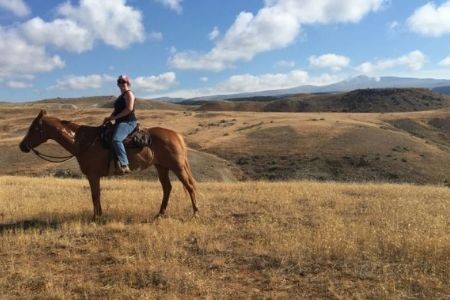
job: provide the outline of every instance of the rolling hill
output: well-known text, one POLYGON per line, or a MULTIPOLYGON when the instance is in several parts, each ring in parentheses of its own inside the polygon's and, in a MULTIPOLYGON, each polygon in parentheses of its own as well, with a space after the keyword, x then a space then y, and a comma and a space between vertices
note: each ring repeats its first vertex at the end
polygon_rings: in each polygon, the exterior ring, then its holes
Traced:
POLYGON ((442 108, 450 106, 450 96, 445 95, 433 92, 427 89, 405 89, 393 88, 391 89, 361 89, 343 93, 321 94, 302 94, 292 95, 276 98, 265 97, 261 98, 242 98, 219 101, 219 100, 206 102, 200 105, 196 110, 203 111, 252 111, 259 112, 263 111, 268 112, 396 112, 419 111, 442 108))
MULTIPOLYGON (((271 112, 217 112, 161 110, 137 110, 141 127, 163 126, 173 129, 183 134, 189 147, 194 175, 200 181, 227 181, 257 179, 276 180, 294 180, 303 179, 349 181, 378 181, 443 184, 450 185, 450 152, 450 108, 416 112, 378 113, 335 113, 325 112, 293 113, 271 112)), ((17 175, 28 175, 81 176, 75 160, 61 165, 44 162, 33 155, 20 152, 17 146, 40 109, 25 106, 13 108, 0 106, 0 174, 17 175)), ((79 109, 50 109, 49 114, 60 118, 74 121, 81 124, 99 125, 110 109, 79 109)), ((44 152, 56 155, 65 153, 59 145, 49 142, 38 148, 44 152)), ((131 178, 156 178, 155 173, 153 169, 132 174, 131 178)))

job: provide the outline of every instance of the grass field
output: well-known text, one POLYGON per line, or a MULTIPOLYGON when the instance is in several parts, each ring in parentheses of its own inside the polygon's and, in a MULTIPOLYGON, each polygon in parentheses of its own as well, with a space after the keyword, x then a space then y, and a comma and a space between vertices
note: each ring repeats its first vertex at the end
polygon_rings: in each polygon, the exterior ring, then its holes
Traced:
POLYGON ((190 203, 179 183, 175 182, 167 218, 154 221, 153 217, 158 211, 162 194, 159 183, 128 180, 104 180, 102 189, 104 217, 93 224, 88 184, 86 180, 1 176, 0 184, 0 298, 77 298, 81 299, 126 298, 257 298, 412 299, 442 299, 450 297, 450 191, 447 187, 380 184, 322 183, 305 181, 275 182, 198 183, 200 218, 193 218, 190 203))
MULTIPOLYGON (((190 159, 195 178, 200 181, 270 180, 305 180, 363 182, 369 181, 441 185, 450 185, 450 148, 450 109, 441 110, 399 113, 281 113, 176 111, 170 110, 139 110, 139 121, 142 127, 166 127, 181 133, 190 149, 190 159)), ((48 163, 31 154, 19 152, 18 145, 26 133, 32 121, 39 112, 39 108, 20 107, 4 107, 0 106, 0 175, 41 176, 64 174, 82 175, 75 160, 60 164, 48 163)), ((48 115, 82 124, 99 125, 110 109, 50 109, 48 115)), ((36 149, 46 154, 61 156, 67 155, 63 148, 51 140, 36 149)), ((153 169, 133 174, 134 179, 156 177, 153 169)))

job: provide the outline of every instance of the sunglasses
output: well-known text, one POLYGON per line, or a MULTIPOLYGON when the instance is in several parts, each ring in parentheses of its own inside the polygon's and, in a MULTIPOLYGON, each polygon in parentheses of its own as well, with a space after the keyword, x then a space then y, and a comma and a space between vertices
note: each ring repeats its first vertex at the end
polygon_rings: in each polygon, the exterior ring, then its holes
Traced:
POLYGON ((123 80, 117 80, 117 84, 120 85, 118 84, 123 84, 127 82, 123 80))

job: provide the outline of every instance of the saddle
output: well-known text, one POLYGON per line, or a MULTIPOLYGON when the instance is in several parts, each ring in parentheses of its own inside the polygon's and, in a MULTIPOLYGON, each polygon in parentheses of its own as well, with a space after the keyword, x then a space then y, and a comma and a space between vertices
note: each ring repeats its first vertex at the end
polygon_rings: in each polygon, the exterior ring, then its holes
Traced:
MULTIPOLYGON (((136 127, 125 139, 123 143, 126 148, 140 148, 151 145, 152 141, 151 135, 146 131, 139 128, 139 122, 136 127)), ((111 148, 113 134, 114 132, 114 125, 110 122, 106 123, 101 126, 100 137, 101 143, 104 148, 109 149, 111 148)))

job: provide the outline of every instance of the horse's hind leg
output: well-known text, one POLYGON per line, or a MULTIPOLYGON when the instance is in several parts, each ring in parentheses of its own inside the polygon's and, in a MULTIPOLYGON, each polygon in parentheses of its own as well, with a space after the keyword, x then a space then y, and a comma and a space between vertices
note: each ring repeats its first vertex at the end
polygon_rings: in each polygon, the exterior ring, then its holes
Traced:
POLYGON ((168 203, 169 198, 172 188, 172 187, 169 176, 169 169, 160 165, 155 165, 156 169, 157 168, 159 180, 162 186, 163 192, 163 197, 159 213, 158 213, 157 217, 163 216, 165 213, 168 203))
POLYGON ((189 194, 192 203, 193 211, 194 215, 197 215, 198 209, 196 203, 196 192, 193 179, 187 171, 185 166, 184 166, 179 169, 175 170, 174 171, 174 172, 182 183, 184 187, 187 191, 189 194))
POLYGON ((96 176, 89 176, 88 179, 90 185, 91 193, 94 209, 94 215, 93 219, 95 220, 96 217, 102 215, 102 210, 100 200, 100 177, 96 176))

